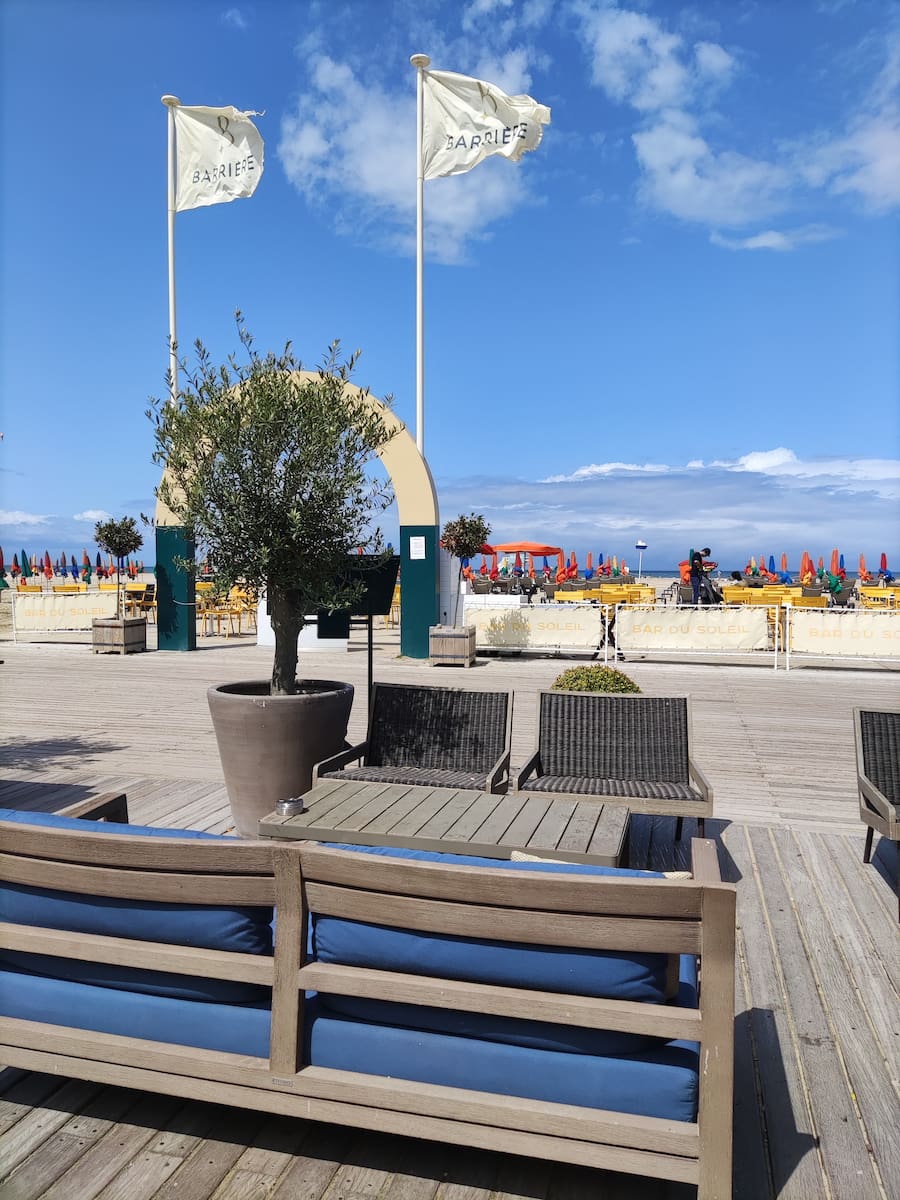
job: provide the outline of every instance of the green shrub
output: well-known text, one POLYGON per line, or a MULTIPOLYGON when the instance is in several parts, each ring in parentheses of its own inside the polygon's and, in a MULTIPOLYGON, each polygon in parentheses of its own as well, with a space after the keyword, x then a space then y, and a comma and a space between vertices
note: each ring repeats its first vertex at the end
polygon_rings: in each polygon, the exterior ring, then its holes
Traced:
POLYGON ((552 690, 617 693, 640 693, 642 689, 627 675, 618 669, 598 664, 573 667, 560 674, 552 685, 552 690))

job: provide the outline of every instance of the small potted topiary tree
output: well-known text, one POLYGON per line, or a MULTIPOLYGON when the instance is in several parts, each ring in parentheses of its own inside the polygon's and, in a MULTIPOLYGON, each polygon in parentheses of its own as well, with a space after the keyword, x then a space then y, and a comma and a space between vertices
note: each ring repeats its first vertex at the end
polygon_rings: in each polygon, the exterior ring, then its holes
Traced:
POLYGON ((434 626, 429 628, 429 656, 432 665, 462 665, 468 668, 475 662, 476 626, 458 626, 458 609, 464 559, 470 559, 481 552, 491 532, 491 527, 483 516, 472 512, 468 516, 462 515, 446 523, 442 532, 441 545, 458 563, 456 583, 453 592, 453 622, 451 626, 434 626))
POLYGON ((123 517, 119 519, 110 518, 96 523, 94 531, 94 540, 100 549, 113 556, 117 564, 116 618, 95 618, 92 623, 92 643, 94 652, 113 651, 123 654, 146 650, 146 617, 126 617, 122 584, 125 559, 143 546, 143 538, 133 517, 123 517))
POLYGON ((258 354, 239 312, 236 316, 243 355, 216 366, 199 340, 193 369, 182 363, 182 383, 174 403, 167 397, 153 401, 148 415, 155 423, 155 461, 166 468, 157 495, 209 565, 208 579, 226 592, 236 585, 265 596, 275 641, 271 678, 227 683, 209 689, 208 698, 236 828, 242 836, 257 836, 258 819, 274 809, 277 801, 294 798, 309 790, 313 765, 343 748, 354 690, 348 682, 298 679, 298 637, 309 613, 349 609, 365 589, 347 573, 348 556, 359 548, 381 556, 381 535, 371 522, 392 500, 390 485, 369 474, 369 464, 401 426, 388 407, 349 381, 359 354, 341 362, 336 341, 318 371, 305 371, 288 343, 281 353, 258 354))

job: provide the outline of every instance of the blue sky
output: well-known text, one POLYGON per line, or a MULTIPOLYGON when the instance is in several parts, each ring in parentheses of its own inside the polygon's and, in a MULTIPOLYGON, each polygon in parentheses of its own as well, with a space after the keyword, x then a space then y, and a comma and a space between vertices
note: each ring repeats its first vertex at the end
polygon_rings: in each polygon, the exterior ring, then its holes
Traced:
POLYGON ((649 542, 643 565, 666 569, 702 543, 729 570, 754 555, 844 552, 899 563, 900 397, 897 210, 900 205, 900 6, 873 0, 697 0, 692 4, 590 0, 434 0, 222 3, 116 0, 3 0, 0 9, 2 132, 0 371, 0 543, 5 553, 81 553, 99 516, 151 512, 156 482, 146 398, 164 393, 167 362, 166 113, 159 97, 257 110, 266 170, 254 196, 177 216, 178 338, 183 351, 199 336, 219 358, 236 347, 233 312, 240 307, 262 350, 291 340, 306 364, 316 366, 333 338, 363 353, 356 376, 415 426, 415 77, 408 55, 428 52, 433 67, 476 76, 549 105, 553 119, 539 148, 516 166, 498 158, 426 186, 426 455, 438 487, 443 520, 474 509, 488 517, 497 541, 522 538, 632 558, 636 538, 649 542))

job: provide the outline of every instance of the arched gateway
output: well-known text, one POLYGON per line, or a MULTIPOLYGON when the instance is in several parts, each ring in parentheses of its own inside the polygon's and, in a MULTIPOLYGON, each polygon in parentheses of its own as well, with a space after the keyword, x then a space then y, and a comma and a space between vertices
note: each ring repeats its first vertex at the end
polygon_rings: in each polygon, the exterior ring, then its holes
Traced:
MULTIPOLYGON (((438 569, 439 515, 437 496, 428 465, 404 424, 381 401, 349 382, 344 385, 362 396, 366 404, 382 412, 388 428, 395 434, 382 448, 379 456, 390 477, 396 497, 399 519, 402 590, 401 621, 401 654, 414 658, 428 658, 429 626, 437 623, 439 603, 439 573, 438 569)), ((170 509, 158 498, 155 512, 156 540, 158 649, 183 651, 197 649, 192 576, 175 566, 175 559, 194 559, 194 546, 170 509)), ((317 379, 317 372, 296 372, 298 379, 317 379)))

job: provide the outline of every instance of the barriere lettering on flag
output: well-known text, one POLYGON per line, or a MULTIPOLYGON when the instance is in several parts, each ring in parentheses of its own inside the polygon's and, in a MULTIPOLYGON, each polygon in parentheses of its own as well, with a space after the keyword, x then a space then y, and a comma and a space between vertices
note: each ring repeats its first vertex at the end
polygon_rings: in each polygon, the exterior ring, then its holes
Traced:
POLYGON ((178 106, 174 111, 176 135, 176 212, 225 202, 252 195, 263 172, 264 146, 261 136, 249 116, 261 115, 254 112, 243 112, 233 107, 178 106))
POLYGON ((423 178, 432 179, 467 172, 489 155, 500 154, 517 162, 525 152, 536 149, 542 139, 544 126, 550 123, 550 109, 526 95, 509 96, 493 84, 452 72, 423 71, 423 139, 422 152, 423 178))

